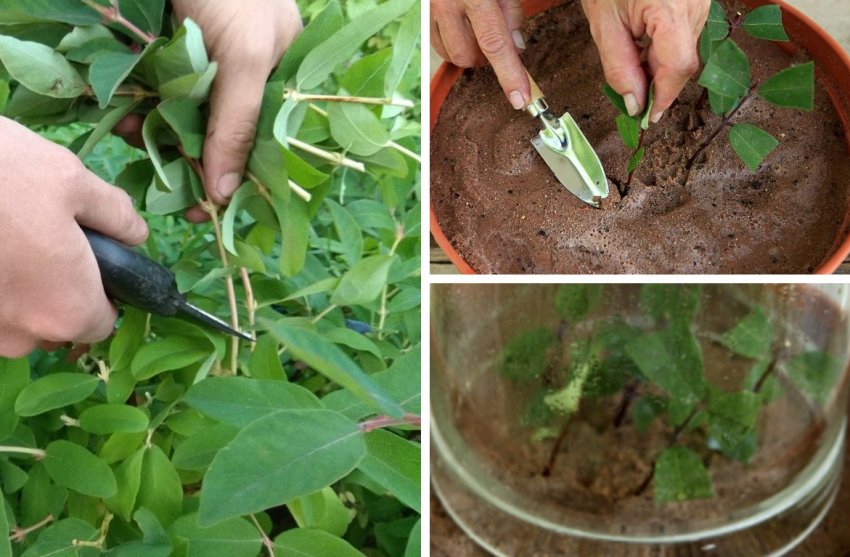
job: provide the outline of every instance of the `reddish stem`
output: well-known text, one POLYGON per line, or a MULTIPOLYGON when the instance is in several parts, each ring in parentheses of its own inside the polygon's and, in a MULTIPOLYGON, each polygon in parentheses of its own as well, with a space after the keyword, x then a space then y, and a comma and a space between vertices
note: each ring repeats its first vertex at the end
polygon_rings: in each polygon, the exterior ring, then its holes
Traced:
POLYGON ((417 427, 421 427, 421 415, 407 413, 401 418, 396 418, 384 415, 360 422, 359 426, 362 431, 368 432, 383 428, 396 426, 409 425, 417 427))
POLYGON ((106 24, 113 23, 119 24, 146 44, 152 43, 157 38, 153 35, 143 31, 129 20, 122 16, 119 9, 118 0, 114 0, 112 7, 103 6, 92 0, 80 0, 86 5, 99 13, 106 24))

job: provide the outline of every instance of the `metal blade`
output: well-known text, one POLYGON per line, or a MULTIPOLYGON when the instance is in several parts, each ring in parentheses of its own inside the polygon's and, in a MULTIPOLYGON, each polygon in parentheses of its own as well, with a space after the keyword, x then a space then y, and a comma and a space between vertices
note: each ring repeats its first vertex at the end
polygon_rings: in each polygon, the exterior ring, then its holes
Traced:
POLYGON ((568 134, 567 148, 563 149, 556 148, 557 142, 547 137, 549 130, 542 130, 539 135, 532 138, 531 142, 563 186, 584 202, 597 208, 601 207, 601 200, 607 197, 609 192, 607 179, 597 155, 569 113, 566 113, 558 120, 568 134))
POLYGON ((221 331, 233 336, 239 337, 252 342, 256 342, 254 338, 246 333, 234 329, 224 321, 194 305, 182 300, 177 300, 176 305, 179 312, 221 331))

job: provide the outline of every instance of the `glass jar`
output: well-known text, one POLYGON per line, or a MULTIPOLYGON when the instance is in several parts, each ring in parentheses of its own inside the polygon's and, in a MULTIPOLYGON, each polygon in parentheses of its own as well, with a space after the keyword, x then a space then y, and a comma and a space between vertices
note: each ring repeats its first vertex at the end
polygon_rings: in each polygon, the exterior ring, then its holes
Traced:
POLYGON ((431 352, 432 484, 449 513, 474 540, 496 555, 531 557, 553 555, 610 556, 681 555, 757 556, 785 554, 814 529, 833 501, 840 478, 848 393, 848 287, 844 285, 589 285, 445 284, 432 286, 431 352))

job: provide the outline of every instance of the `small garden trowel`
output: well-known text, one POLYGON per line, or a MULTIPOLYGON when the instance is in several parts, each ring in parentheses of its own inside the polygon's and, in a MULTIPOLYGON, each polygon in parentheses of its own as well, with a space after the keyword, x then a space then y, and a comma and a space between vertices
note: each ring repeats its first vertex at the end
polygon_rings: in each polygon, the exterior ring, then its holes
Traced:
POLYGON ((609 192, 607 180, 601 163, 594 150, 570 114, 566 112, 559 118, 551 113, 542 93, 535 81, 528 75, 531 91, 531 101, 525 108, 532 116, 540 118, 544 128, 531 141, 535 148, 553 172, 562 185, 577 197, 586 203, 597 208, 601 208, 601 200, 607 197, 609 192))
POLYGON ((186 297, 178 291, 174 275, 170 270, 139 253, 108 237, 83 227, 84 233, 96 257, 106 294, 111 298, 150 313, 166 317, 182 314, 218 330, 253 342, 254 338, 243 332, 234 329, 217 317, 186 301, 186 297))

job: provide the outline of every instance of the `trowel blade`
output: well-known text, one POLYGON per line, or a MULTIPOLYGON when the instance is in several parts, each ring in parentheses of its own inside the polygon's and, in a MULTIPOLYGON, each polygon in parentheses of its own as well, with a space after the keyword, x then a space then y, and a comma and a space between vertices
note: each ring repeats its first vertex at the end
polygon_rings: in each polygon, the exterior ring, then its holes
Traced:
POLYGON ((607 180, 602 166, 595 152, 569 113, 565 113, 559 120, 566 130, 569 140, 567 148, 562 150, 551 147, 542 136, 546 131, 541 131, 539 135, 532 138, 531 142, 555 175, 559 182, 577 197, 586 203, 597 208, 601 208, 601 200, 607 197, 609 192, 607 180))

